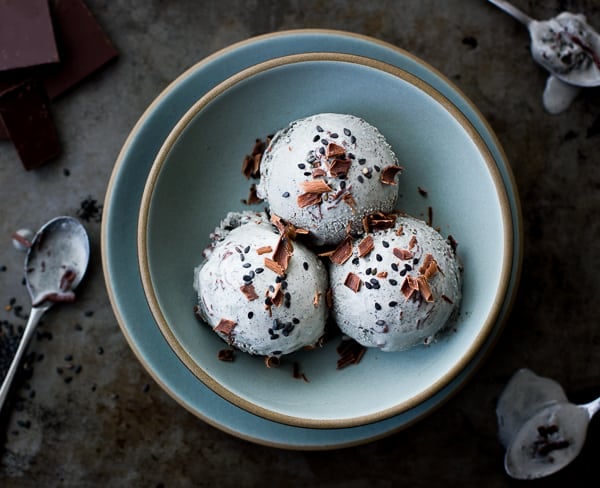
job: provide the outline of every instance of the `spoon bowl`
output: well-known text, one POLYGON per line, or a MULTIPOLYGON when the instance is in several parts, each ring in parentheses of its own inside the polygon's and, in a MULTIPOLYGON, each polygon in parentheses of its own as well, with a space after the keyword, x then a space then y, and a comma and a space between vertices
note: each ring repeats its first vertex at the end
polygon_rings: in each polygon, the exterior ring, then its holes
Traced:
POLYGON ((90 248, 87 234, 81 223, 74 218, 61 216, 49 221, 35 234, 26 255, 24 269, 27 289, 32 301, 32 308, 17 350, 0 388, 0 411, 4 404, 22 356, 41 317, 56 302, 72 302, 75 298, 74 291, 83 278, 89 261, 90 248))

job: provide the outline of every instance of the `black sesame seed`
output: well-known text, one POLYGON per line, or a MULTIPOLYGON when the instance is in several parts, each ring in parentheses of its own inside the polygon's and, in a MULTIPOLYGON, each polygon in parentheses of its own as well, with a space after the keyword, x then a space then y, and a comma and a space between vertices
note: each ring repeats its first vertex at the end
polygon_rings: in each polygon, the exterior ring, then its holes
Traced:
POLYGON ((247 262, 245 262, 242 266, 244 267, 242 268, 247 268, 251 267, 251 263, 247 262))
POLYGON ((364 158, 360 158, 358 161, 358 162, 360 165, 364 165, 366 163, 366 159, 364 158))
POLYGON ((330 136, 331 138, 336 139, 340 136, 336 133, 331 133, 330 136))
POLYGON ((319 125, 317 125, 316 128, 317 132, 322 132, 324 131, 322 127, 319 125))
POLYGON ((288 282, 286 281, 282 281, 281 285, 281 289, 286 290, 288 286, 288 282))
POLYGON ((378 278, 372 278, 369 280, 371 283, 371 284, 375 285, 379 284, 378 280, 376 279, 378 278))
POLYGON ((299 325, 300 321, 299 319, 294 317, 292 320, 293 323, 297 325, 298 323, 299 325))
POLYGON ((376 310, 381 310, 382 307, 380 307, 382 306, 378 303, 376 301, 374 305, 376 310))
POLYGON ((355 136, 351 136, 350 142, 353 144, 357 143, 356 142, 356 138, 355 136))
POLYGON ((342 190, 346 188, 346 181, 342 181, 344 180, 340 181, 339 185, 342 190))
POLYGON ((348 153, 348 159, 355 160, 356 157, 355 156, 353 153, 348 153))
POLYGON ((279 338, 279 334, 272 334, 270 337, 271 340, 275 340, 279 338))
POLYGON ((247 315, 248 319, 252 319, 254 315, 254 312, 250 311, 247 315))
POLYGON ((245 257, 244 255, 240 253, 240 255, 239 253, 240 259, 241 261, 245 261, 245 257))
POLYGON ((312 174, 313 173, 307 171, 302 174, 305 176, 311 176, 312 174))
POLYGON ((284 295, 284 298, 288 300, 288 301, 291 300, 291 294, 288 292, 287 291, 284 295))
POLYGON ((410 264, 406 263, 405 266, 404 266, 407 271, 411 271, 412 270, 412 266, 410 264))
POLYGON ((370 275, 371 273, 371 269, 372 271, 371 267, 370 267, 366 269, 365 272, 366 275, 370 275))
POLYGON ((376 171, 379 172, 380 172, 381 169, 380 168, 378 165, 375 165, 373 166, 376 171))
POLYGON ((386 324, 385 320, 380 319, 376 321, 376 325, 381 326, 386 324))
POLYGON ((389 282, 392 286, 396 286, 398 284, 397 280, 393 279, 390 279, 388 280, 389 282))
POLYGON ((249 244, 248 246, 245 247, 243 252, 246 254, 250 251, 251 248, 249 244))
POLYGON ((329 143, 330 142, 326 139, 321 139, 321 143, 325 146, 327 146, 329 143))
POLYGON ((398 267, 397 263, 392 263, 391 266, 392 270, 396 271, 397 272, 399 268, 398 267))
POLYGON ((364 183, 364 177, 363 179, 362 175, 358 175, 357 179, 360 183, 364 183))
POLYGON ((413 264, 415 265, 419 263, 419 258, 414 258, 413 260, 413 264))
POLYGON ((371 283, 369 282, 365 282, 364 284, 367 289, 372 289, 373 287, 371 283))
POLYGON ((384 240, 383 242, 382 240, 382 244, 384 248, 389 248, 389 244, 390 246, 389 242, 384 240))
POLYGON ((313 141, 313 142, 317 142, 320 138, 320 137, 318 134, 314 136, 313 141))
POLYGON ((351 262, 353 263, 351 264, 358 265, 360 261, 361 260, 357 257, 354 257, 351 262))
POLYGON ((286 193, 285 191, 282 195, 283 198, 288 198, 290 195, 290 193, 286 191, 286 193))
POLYGON ((299 169, 305 169, 306 167, 307 166, 303 163, 300 163, 297 165, 299 169))
POLYGON ((376 254, 376 260, 380 262, 384 259, 383 258, 380 254, 376 254))
POLYGON ((245 275, 242 277, 243 281, 244 281, 248 283, 248 282, 252 281, 252 277, 249 275, 245 275))
POLYGON ((406 269, 402 269, 399 274, 401 275, 399 276, 405 276, 407 272, 407 270, 406 269))
POLYGON ((73 355, 71 354, 67 354, 69 355, 64 356, 64 361, 69 362, 73 360, 73 355))
POLYGON ((351 135, 351 131, 349 129, 345 128, 344 127, 343 131, 346 136, 350 136, 351 135))
POLYGON ((258 274, 262 273, 264 270, 265 269, 261 267, 257 267, 255 270, 255 273, 258 274))
POLYGON ((92 310, 88 310, 83 314, 87 317, 89 317, 93 316, 94 312, 92 310))
POLYGON ((277 283, 282 283, 280 282, 284 279, 280 276, 276 276, 275 281, 277 283))
POLYGON ((304 270, 308 270, 309 269, 309 265, 308 262, 304 261, 303 264, 303 266, 304 270))
POLYGON ((388 307, 394 307, 398 305, 398 302, 394 301, 390 301, 388 305, 390 306, 388 307))

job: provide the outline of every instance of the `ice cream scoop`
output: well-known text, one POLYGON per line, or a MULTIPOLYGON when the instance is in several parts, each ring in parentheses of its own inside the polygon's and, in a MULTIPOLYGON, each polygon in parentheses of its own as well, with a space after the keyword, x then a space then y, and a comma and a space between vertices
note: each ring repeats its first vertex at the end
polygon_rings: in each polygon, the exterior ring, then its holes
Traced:
POLYGON ((347 232, 360 232, 362 228, 361 220, 364 216, 377 211, 390 212, 394 207, 398 195, 397 176, 401 169, 389 143, 378 129, 361 118, 348 114, 322 113, 294 121, 275 135, 264 153, 260 167, 260 181, 257 187, 258 196, 267 200, 271 211, 292 224, 310 231, 316 244, 334 244, 342 240, 347 232))
POLYGON ((585 443, 589 421, 600 409, 600 398, 579 406, 569 402, 563 389, 556 381, 539 376, 527 369, 521 369, 515 373, 500 396, 496 411, 498 420, 500 440, 506 448, 505 461, 505 470, 511 477, 519 479, 535 479, 550 475, 562 469, 577 457, 585 443))
POLYGON ((206 260, 194 270, 194 287, 198 296, 197 314, 225 341, 235 348, 251 354, 275 357, 291 353, 304 347, 315 345, 323 335, 328 312, 326 301, 328 282, 325 266, 315 254, 299 242, 293 240, 293 231, 283 227, 279 230, 269 222, 265 214, 230 214, 213 234, 216 240, 205 254, 206 260))
POLYGON ((581 87, 589 87, 600 86, 600 35, 587 23, 584 15, 564 12, 553 18, 545 21, 535 20, 505 0, 487 0, 525 25, 529 30, 531 41, 531 53, 534 60, 551 73, 545 87, 543 99, 545 108, 552 113, 559 113, 568 107, 579 91, 581 87))
POLYGON ((349 236, 330 257, 332 261, 329 268, 333 302, 332 316, 341 330, 347 335, 366 347, 376 347, 384 351, 398 351, 407 349, 419 344, 428 344, 447 323, 452 314, 459 306, 461 295, 461 272, 453 246, 434 229, 423 221, 404 215, 388 215, 390 228, 375 230, 354 241, 349 236))

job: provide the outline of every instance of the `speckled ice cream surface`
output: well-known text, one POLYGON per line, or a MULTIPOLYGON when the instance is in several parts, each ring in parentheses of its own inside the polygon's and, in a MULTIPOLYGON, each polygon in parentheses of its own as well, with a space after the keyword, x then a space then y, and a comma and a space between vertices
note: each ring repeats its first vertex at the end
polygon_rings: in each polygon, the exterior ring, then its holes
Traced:
POLYGON ((340 329, 347 335, 366 347, 377 347, 384 351, 401 351, 417 345, 430 343, 438 332, 444 328, 454 311, 458 309, 461 298, 461 271, 453 246, 434 229, 422 221, 408 216, 399 215, 393 228, 375 231, 368 234, 373 240, 373 250, 360 258, 358 245, 362 238, 354 242, 352 254, 343 264, 330 263, 329 268, 333 299, 333 316, 340 329), (430 291, 428 299, 418 289, 410 293, 409 283, 415 284, 425 279, 430 291), (361 280, 358 290, 349 286, 349 273, 361 280), (433 266, 427 274, 427 266, 433 266), (435 265, 427 264, 434 261, 435 265))
POLYGON ((194 287, 198 295, 198 313, 221 338, 240 350, 252 354, 268 356, 279 356, 316 344, 323 335, 328 312, 324 297, 329 284, 325 267, 319 258, 299 242, 293 242, 293 252, 284 276, 280 276, 265 265, 265 259, 272 256, 272 252, 262 252, 266 248, 275 249, 279 239, 279 233, 264 214, 248 212, 241 214, 229 214, 222 224, 213 234, 215 241, 203 263, 194 269, 194 287), (220 331, 218 326, 224 320, 235 324, 230 333, 220 331), (267 305, 269 297, 279 289, 281 303, 267 305))
POLYGON ((377 211, 389 212, 393 210, 398 195, 397 172, 392 178, 392 183, 382 183, 382 171, 389 166, 398 166, 397 158, 388 142, 378 129, 356 116, 344 114, 322 113, 292 122, 289 126, 276 133, 263 155, 260 169, 261 177, 257 189, 258 196, 268 201, 271 211, 285 220, 312 233, 316 244, 334 244, 343 239, 350 224, 352 232, 361 232, 361 218, 377 211), (332 190, 321 194, 321 199, 318 203, 302 207, 299 202, 305 192, 304 183, 315 180, 323 180, 332 190), (349 161, 346 174, 337 174, 338 165, 332 169, 334 159, 349 161), (327 151, 331 143, 343 149, 344 154, 333 156, 327 151))

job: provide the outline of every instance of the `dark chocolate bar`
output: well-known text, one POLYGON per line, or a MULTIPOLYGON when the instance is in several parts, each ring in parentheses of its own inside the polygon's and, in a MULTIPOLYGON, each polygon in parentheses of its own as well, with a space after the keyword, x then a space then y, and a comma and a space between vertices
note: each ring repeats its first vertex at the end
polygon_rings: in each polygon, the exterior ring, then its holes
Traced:
POLYGON ((0 92, 0 117, 6 130, 26 170, 31 170, 36 168, 59 155, 62 150, 49 108, 47 96, 40 82, 35 79, 28 79, 0 92))

